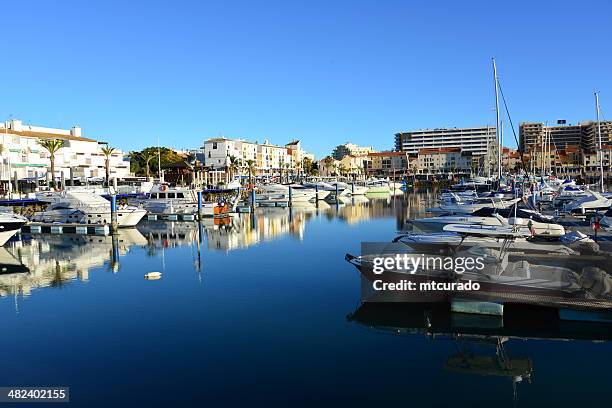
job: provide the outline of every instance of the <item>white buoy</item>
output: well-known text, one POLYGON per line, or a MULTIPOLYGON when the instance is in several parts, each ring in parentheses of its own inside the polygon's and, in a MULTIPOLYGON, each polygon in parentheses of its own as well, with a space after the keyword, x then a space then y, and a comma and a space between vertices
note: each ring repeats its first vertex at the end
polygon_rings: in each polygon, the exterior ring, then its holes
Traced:
POLYGON ((162 274, 161 272, 149 272, 144 275, 145 280, 146 279, 153 280, 161 278, 162 274))

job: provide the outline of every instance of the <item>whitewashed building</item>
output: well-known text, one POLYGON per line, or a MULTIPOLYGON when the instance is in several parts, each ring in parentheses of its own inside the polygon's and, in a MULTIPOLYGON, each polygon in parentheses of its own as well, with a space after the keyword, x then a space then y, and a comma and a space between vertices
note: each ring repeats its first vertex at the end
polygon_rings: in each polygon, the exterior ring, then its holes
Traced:
MULTIPOLYGON (((86 178, 105 178, 105 157, 100 149, 107 147, 107 143, 83 137, 80 127, 75 126, 70 129, 62 129, 43 127, 23 124, 21 120, 11 120, 0 124, 0 179, 3 186, 16 178, 21 181, 26 180, 31 182, 40 179, 50 178, 50 156, 47 150, 40 146, 38 142, 45 139, 63 139, 66 145, 55 154, 55 178, 59 179, 63 171, 67 180, 71 176, 84 182, 86 178)), ((110 176, 120 178, 130 176, 130 162, 118 148, 110 157, 110 176)))
POLYGON ((236 157, 239 167, 246 169, 250 160, 254 162, 257 174, 264 175, 272 175, 277 174, 282 170, 283 174, 288 169, 292 172, 297 172, 301 171, 303 159, 306 155, 301 146, 301 142, 295 140, 283 146, 275 145, 266 140, 262 143, 252 142, 240 139, 229 139, 222 137, 208 139, 204 143, 204 163, 206 166, 216 170, 226 169, 230 164, 230 157, 236 157))

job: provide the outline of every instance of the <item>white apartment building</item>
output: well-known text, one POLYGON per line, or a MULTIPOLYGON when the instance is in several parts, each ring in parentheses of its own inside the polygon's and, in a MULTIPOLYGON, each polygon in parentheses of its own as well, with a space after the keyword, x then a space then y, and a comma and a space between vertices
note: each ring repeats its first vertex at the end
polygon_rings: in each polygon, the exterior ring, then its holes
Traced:
POLYGON ((470 152, 463 152, 461 148, 429 148, 418 150, 417 174, 436 174, 454 172, 470 172, 472 165, 472 156, 470 152))
POLYGON ((454 128, 449 129, 445 128, 420 130, 400 133, 395 134, 395 145, 396 151, 407 152, 405 153, 414 154, 418 153, 419 149, 430 148, 460 148, 466 152, 471 152, 474 156, 485 155, 490 147, 496 145, 496 127, 492 126, 490 127, 454 128))
MULTIPOLYGON (((21 120, 11 120, 0 124, 0 179, 4 185, 10 180, 14 180, 15 176, 20 180, 34 181, 38 179, 51 178, 50 171, 49 152, 38 144, 39 140, 50 139, 63 139, 66 145, 55 154, 55 178, 59 179, 63 171, 67 180, 72 177, 83 181, 87 178, 105 178, 105 157, 100 150, 108 144, 81 136, 81 127, 75 126, 68 130, 36 126, 23 124, 21 120)), ((118 178, 130 176, 130 161, 124 157, 123 152, 117 149, 110 157, 110 176, 118 178)))
POLYGON ((291 171, 296 172, 301 170, 302 161, 306 154, 302 149, 300 141, 293 141, 284 146, 273 145, 267 140, 262 144, 252 142, 240 139, 229 139, 220 137, 208 139, 204 143, 204 164, 216 170, 221 170, 227 168, 230 164, 230 157, 235 157, 238 161, 240 168, 247 169, 249 159, 254 162, 257 174, 267 174, 272 175, 288 169, 291 171))
POLYGON ((336 146, 332 152, 332 157, 336 160, 342 160, 344 156, 348 155, 359 156, 363 156, 376 151, 371 146, 367 147, 358 146, 352 143, 344 143, 346 144, 336 146))

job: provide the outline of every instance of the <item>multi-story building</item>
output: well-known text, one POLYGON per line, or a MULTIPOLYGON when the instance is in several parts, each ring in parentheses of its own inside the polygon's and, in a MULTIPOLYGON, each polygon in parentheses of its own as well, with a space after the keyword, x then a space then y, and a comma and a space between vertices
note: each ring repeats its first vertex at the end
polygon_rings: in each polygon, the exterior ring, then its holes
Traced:
MULTIPOLYGON (((520 124, 519 132, 520 142, 520 147, 524 152, 541 149, 544 143, 553 145, 559 149, 569 146, 580 146, 581 150, 592 151, 598 146, 599 138, 597 122, 592 121, 588 121, 575 125, 558 125, 550 126, 535 122, 525 122, 520 124)), ((602 144, 608 144, 612 139, 612 121, 600 121, 602 144)))
POLYGON ((367 155, 367 159, 364 163, 365 171, 366 175, 370 176, 385 177, 400 177, 403 175, 407 174, 409 167, 410 169, 409 156, 406 152, 402 152, 386 151, 384 152, 372 152, 367 155))
POLYGON ((582 156, 582 170, 583 176, 591 180, 599 178, 600 173, 600 154, 604 172, 604 176, 607 181, 612 175, 612 145, 603 145, 601 151, 584 152, 582 156))
POLYGON ((365 163, 368 159, 368 155, 354 155, 350 154, 344 156, 340 161, 339 165, 346 175, 357 177, 365 174, 365 163))
POLYGON ((419 130, 407 132, 395 133, 395 150, 412 154, 416 154, 422 149, 451 148, 459 148, 465 152, 469 152, 475 156, 485 155, 491 146, 494 146, 496 142, 496 127, 493 126, 485 127, 455 128, 443 128, 419 130))
POLYGON ((319 173, 320 176, 327 177, 336 176, 339 174, 339 170, 341 162, 337 160, 330 156, 327 156, 317 162, 319 173))
MULTIPOLYGON (((55 178, 59 179, 63 173, 66 178, 79 179, 84 182, 86 178, 105 178, 106 159, 101 149, 108 146, 107 143, 83 137, 81 127, 75 126, 69 130, 36 126, 23 124, 21 120, 11 120, 0 124, 0 179, 4 186, 10 180, 15 179, 32 182, 38 179, 51 178, 50 171, 50 156, 48 151, 39 145, 39 141, 47 139, 59 139, 64 141, 64 146, 55 155, 55 178)), ((130 163, 121 150, 116 149, 110 157, 110 174, 112 178, 122 178, 130 175, 130 163)))
POLYGON ((343 157, 347 155, 362 156, 376 151, 371 147, 363 147, 350 143, 344 143, 346 144, 336 146, 332 153, 332 157, 336 160, 342 160, 343 157))
POLYGON ((238 161, 238 166, 243 169, 247 169, 249 161, 252 161, 256 169, 257 174, 262 174, 271 175, 286 171, 295 172, 301 171, 303 159, 306 155, 301 146, 301 142, 296 140, 292 141, 284 146, 273 145, 266 139, 263 144, 239 139, 229 139, 221 137, 206 140, 203 147, 204 153, 204 165, 215 170, 221 170, 229 168, 232 156, 238 161))
POLYGON ((502 162, 502 168, 506 171, 512 171, 520 169, 522 167, 520 153, 515 149, 511 149, 507 147, 502 147, 502 157, 501 155, 502 162))
POLYGON ((427 148, 419 149, 418 154, 418 165, 417 174, 424 174, 462 173, 469 173, 472 169, 472 160, 473 156, 471 151, 464 151, 460 148, 456 147, 446 147, 442 148, 427 148))

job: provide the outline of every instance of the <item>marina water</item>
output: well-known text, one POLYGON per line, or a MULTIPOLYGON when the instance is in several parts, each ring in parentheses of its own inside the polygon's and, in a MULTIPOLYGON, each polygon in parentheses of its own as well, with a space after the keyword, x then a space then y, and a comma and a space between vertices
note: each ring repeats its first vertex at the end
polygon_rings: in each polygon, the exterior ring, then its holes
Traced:
MULTIPOLYGON (((434 407, 459 406, 596 406, 610 398, 608 368, 612 360, 612 347, 609 342, 574 339, 560 341, 537 337, 538 327, 521 336, 444 336, 406 325, 403 329, 392 321, 358 319, 360 280, 354 268, 343 260, 345 252, 358 253, 362 241, 390 241, 410 218, 422 216, 436 195, 432 191, 391 197, 385 195, 338 206, 279 208, 258 208, 255 214, 241 214, 228 221, 208 220, 201 226, 193 222, 141 222, 135 231, 123 231, 117 238, 89 236, 22 235, 2 248, 2 263, 22 264, 30 269, 29 278, 1 279, 0 313, 3 325, 0 355, 3 366, 0 383, 7 385, 69 385, 72 406, 216 406, 239 405, 311 406, 315 404, 365 406, 385 404, 434 407), (480 373, 456 368, 457 355, 486 363, 495 360, 500 343, 511 361, 530 361, 530 378, 499 375, 487 365, 480 373), (160 280, 144 280, 143 275, 154 270, 163 273, 160 280)), ((403 320, 427 321, 427 312, 417 310, 403 320)))

